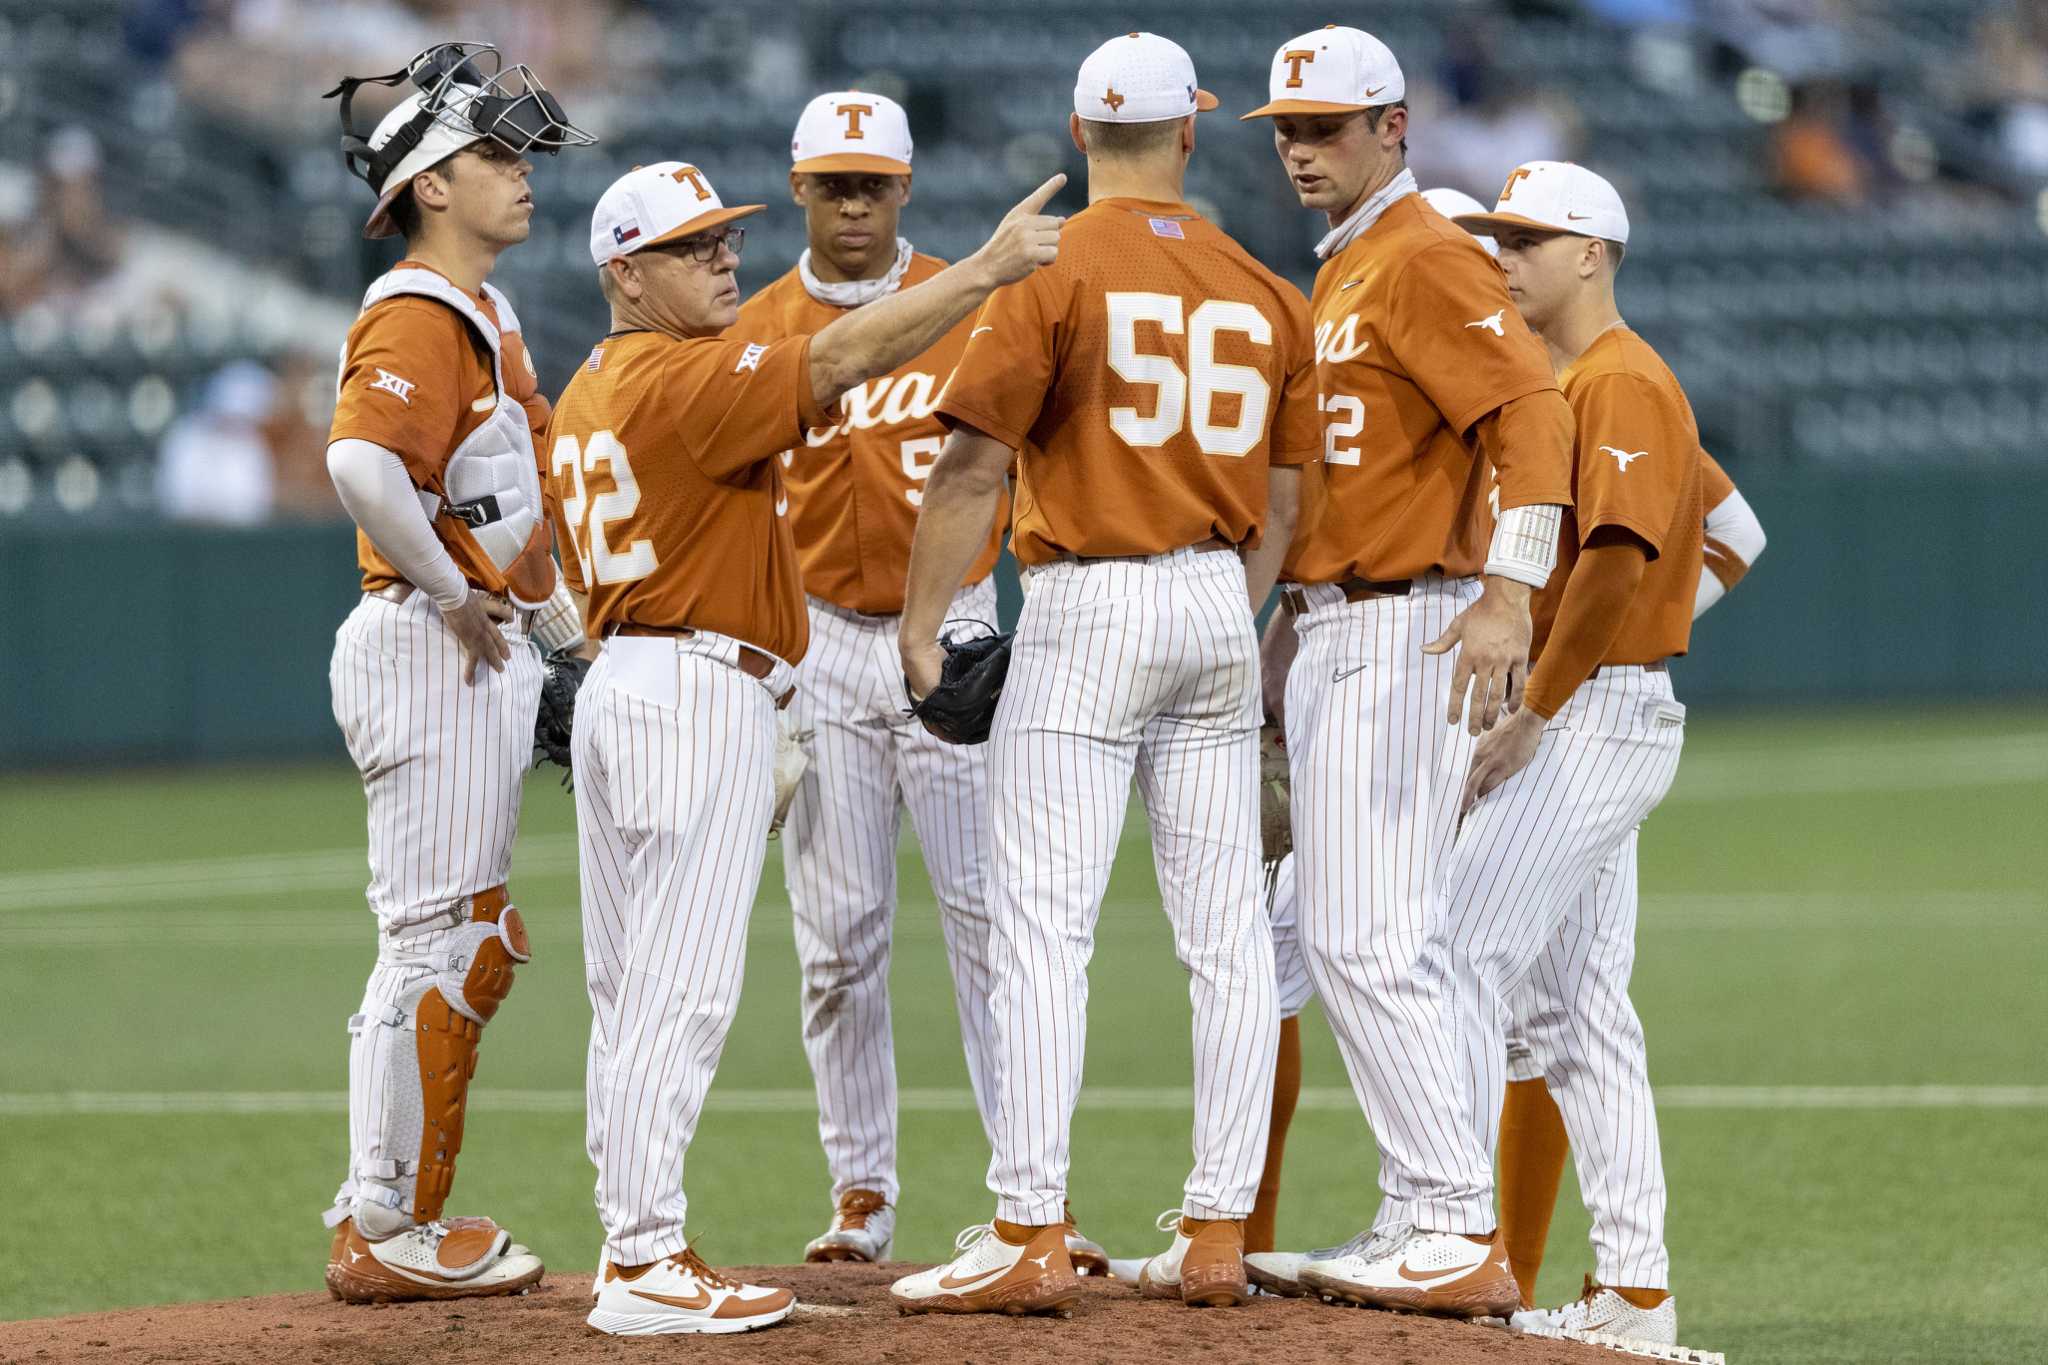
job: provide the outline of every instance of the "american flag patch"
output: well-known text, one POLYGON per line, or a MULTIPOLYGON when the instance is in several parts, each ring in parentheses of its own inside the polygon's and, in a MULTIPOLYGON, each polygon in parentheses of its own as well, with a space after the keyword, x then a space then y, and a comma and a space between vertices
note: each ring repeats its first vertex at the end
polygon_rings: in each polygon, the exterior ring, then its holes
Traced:
POLYGON ((600 346, 593 349, 586 362, 586 367, 589 372, 596 373, 600 368, 604 349, 600 346))
POLYGON ((1154 234, 1161 237, 1185 240, 1185 234, 1180 224, 1172 220, 1151 217, 1148 221, 1154 234))
POLYGON ((636 225, 629 228, 615 226, 612 234, 616 245, 622 245, 637 238, 641 235, 641 229, 636 225))

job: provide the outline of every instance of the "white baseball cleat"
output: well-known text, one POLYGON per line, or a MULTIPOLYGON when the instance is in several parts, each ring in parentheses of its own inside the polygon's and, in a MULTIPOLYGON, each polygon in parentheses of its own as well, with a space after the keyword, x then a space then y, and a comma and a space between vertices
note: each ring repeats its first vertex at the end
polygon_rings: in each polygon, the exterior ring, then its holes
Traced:
POLYGON ((778 1323, 789 1317, 796 1303, 790 1290, 750 1285, 726 1279, 687 1248, 680 1253, 642 1267, 628 1269, 607 1263, 595 1307, 585 1321, 594 1329, 612 1335, 719 1334, 746 1332, 778 1323))
POLYGON ((1283 1297, 1306 1297, 1312 1292, 1301 1280, 1301 1268, 1313 1257, 1328 1258, 1339 1254, 1341 1247, 1313 1252, 1275 1252, 1249 1253, 1243 1258, 1249 1282, 1262 1292, 1283 1297))
POLYGON ((1310 1259, 1301 1269, 1301 1283, 1329 1300, 1371 1307, 1471 1318, 1488 1317, 1506 1318, 1520 1309, 1520 1297, 1500 1234, 1483 1244, 1457 1233, 1430 1232, 1397 1225, 1383 1233, 1355 1239, 1335 1257, 1310 1259))
POLYGON ((956 1239, 955 1260, 897 1281, 891 1286, 891 1295, 902 1313, 1044 1313, 1069 1314, 1080 1293, 1080 1285, 1066 1250, 1063 1224, 1043 1228, 1021 1246, 1006 1242, 989 1223, 966 1228, 956 1239))
POLYGON ((1559 1308, 1517 1311, 1508 1322, 1513 1329, 1535 1335, 1583 1339, 1595 1335, 1668 1348, 1677 1344, 1675 1297, 1668 1296, 1654 1308, 1644 1309, 1630 1303, 1618 1293, 1587 1276, 1582 1297, 1559 1308))
POLYGON ((595 1299, 601 1294, 609 1264, 608 1249, 601 1244, 599 1261, 590 1292, 591 1297, 595 1299))
POLYGON ((850 1189, 840 1196, 831 1224, 826 1231, 807 1245, 803 1260, 808 1263, 851 1262, 877 1263, 887 1259, 893 1243, 895 1211, 878 1192, 864 1189, 850 1189))
POLYGON ((542 1279, 543 1262, 488 1218, 462 1217, 414 1225, 373 1243, 366 1239, 352 1218, 338 1225, 324 1279, 331 1295, 347 1303, 375 1303, 499 1296, 525 1292, 542 1279))
POLYGON ((1145 1261, 1139 1275, 1138 1290, 1146 1298, 1178 1299, 1192 1307, 1236 1306, 1246 1301, 1252 1294, 1245 1275, 1242 1222, 1224 1220, 1190 1221, 1178 1207, 1159 1215, 1158 1230, 1174 1232, 1171 1247, 1145 1261))

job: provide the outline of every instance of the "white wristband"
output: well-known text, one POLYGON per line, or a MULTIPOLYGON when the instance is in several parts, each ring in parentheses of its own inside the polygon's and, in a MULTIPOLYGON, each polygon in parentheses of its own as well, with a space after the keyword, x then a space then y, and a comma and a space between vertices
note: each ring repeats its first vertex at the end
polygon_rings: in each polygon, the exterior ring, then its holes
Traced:
POLYGON ((581 614, 566 582, 558 570, 554 589, 547 602, 538 608, 531 624, 530 636, 543 651, 550 653, 558 649, 573 648, 584 643, 585 635, 581 614))
POLYGON ((1533 504, 1502 511, 1499 515, 1484 568, 1485 574, 1503 577, 1540 589, 1547 583, 1556 564, 1563 506, 1555 504, 1533 504))

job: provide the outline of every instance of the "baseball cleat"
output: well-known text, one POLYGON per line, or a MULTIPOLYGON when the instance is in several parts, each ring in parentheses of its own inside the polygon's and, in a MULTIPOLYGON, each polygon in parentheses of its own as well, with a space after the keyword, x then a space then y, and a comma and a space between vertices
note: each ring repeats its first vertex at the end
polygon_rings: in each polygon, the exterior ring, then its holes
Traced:
POLYGON ((1668 1294, 1655 1308, 1639 1308, 1615 1291, 1587 1276, 1580 1298, 1557 1309, 1516 1311, 1508 1322, 1512 1329, 1530 1334, 1584 1339, 1596 1335, 1649 1345, 1669 1347, 1677 1345, 1675 1298, 1668 1294))
POLYGON ((1242 1221, 1188 1219, 1179 1208, 1163 1213, 1158 1221, 1160 1231, 1173 1230, 1174 1236, 1169 1249, 1147 1260, 1139 1273, 1138 1290, 1146 1298, 1177 1298, 1190 1307, 1237 1306, 1252 1295, 1244 1267, 1242 1221))
POLYGON ((1340 1248, 1307 1253, 1293 1252, 1248 1253, 1243 1257, 1248 1279, 1256 1289, 1269 1294, 1291 1298, 1308 1296, 1312 1292, 1300 1279, 1302 1266, 1313 1257, 1325 1258, 1336 1255, 1340 1248))
POLYGON ((745 1332, 769 1326, 788 1318, 796 1305, 790 1290, 745 1284, 728 1279, 708 1266, 689 1248, 675 1255, 641 1267, 606 1266, 596 1304, 586 1320, 589 1326, 608 1335, 724 1334, 745 1332))
POLYGON ((1079 1282, 1065 1248, 1065 1225, 1054 1224, 1040 1229, 1023 1245, 1010 1244, 989 1223, 965 1229, 956 1239, 955 1260, 894 1282, 890 1294, 902 1313, 1052 1313, 1068 1316, 1080 1293, 1079 1282))
POLYGON ((1076 1274, 1083 1276, 1106 1277, 1113 1274, 1109 1256, 1103 1246, 1078 1233, 1070 1202, 1063 1202, 1066 1249, 1076 1274))
POLYGON ((1457 1233, 1429 1232, 1398 1225, 1382 1233, 1356 1239, 1333 1257, 1310 1259, 1301 1269, 1301 1283, 1329 1300, 1362 1306, 1470 1318, 1489 1317, 1507 1318, 1519 1310, 1520 1298, 1500 1234, 1483 1244, 1457 1233))
POLYGON ((379 1303, 499 1296, 525 1292, 541 1280, 544 1268, 541 1260, 488 1218, 467 1217, 416 1225, 373 1243, 366 1239, 351 1218, 338 1225, 324 1278, 332 1297, 349 1303, 379 1303))
POLYGON ((886 1260, 892 1247, 895 1211, 878 1192, 864 1189, 850 1189, 840 1196, 831 1224, 826 1231, 807 1245, 803 1260, 808 1263, 853 1262, 875 1263, 886 1260))

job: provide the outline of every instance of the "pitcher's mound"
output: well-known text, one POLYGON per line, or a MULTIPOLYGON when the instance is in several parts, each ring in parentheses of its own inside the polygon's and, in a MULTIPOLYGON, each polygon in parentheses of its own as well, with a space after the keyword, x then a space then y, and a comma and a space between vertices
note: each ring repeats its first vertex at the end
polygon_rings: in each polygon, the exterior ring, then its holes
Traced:
POLYGON ((1315 1301, 1260 1298, 1235 1309, 1190 1310, 1175 1302, 1146 1301, 1121 1282, 1084 1280, 1084 1295, 1070 1319, 899 1315, 886 1293, 892 1280, 918 1267, 841 1265, 734 1268, 740 1278, 794 1290, 802 1306, 783 1324, 743 1335, 616 1339, 588 1329, 590 1275, 553 1273, 527 1296, 440 1304, 342 1306, 322 1292, 178 1305, 0 1324, 0 1362, 42 1365, 72 1360, 103 1362, 285 1362, 289 1365, 498 1365, 514 1360, 564 1362, 667 1358, 684 1349, 691 1360, 843 1362, 847 1365, 1112 1365, 1220 1365, 1238 1361, 1394 1365, 1592 1365, 1624 1359, 1594 1347, 1526 1337, 1457 1322, 1332 1307, 1315 1301))

